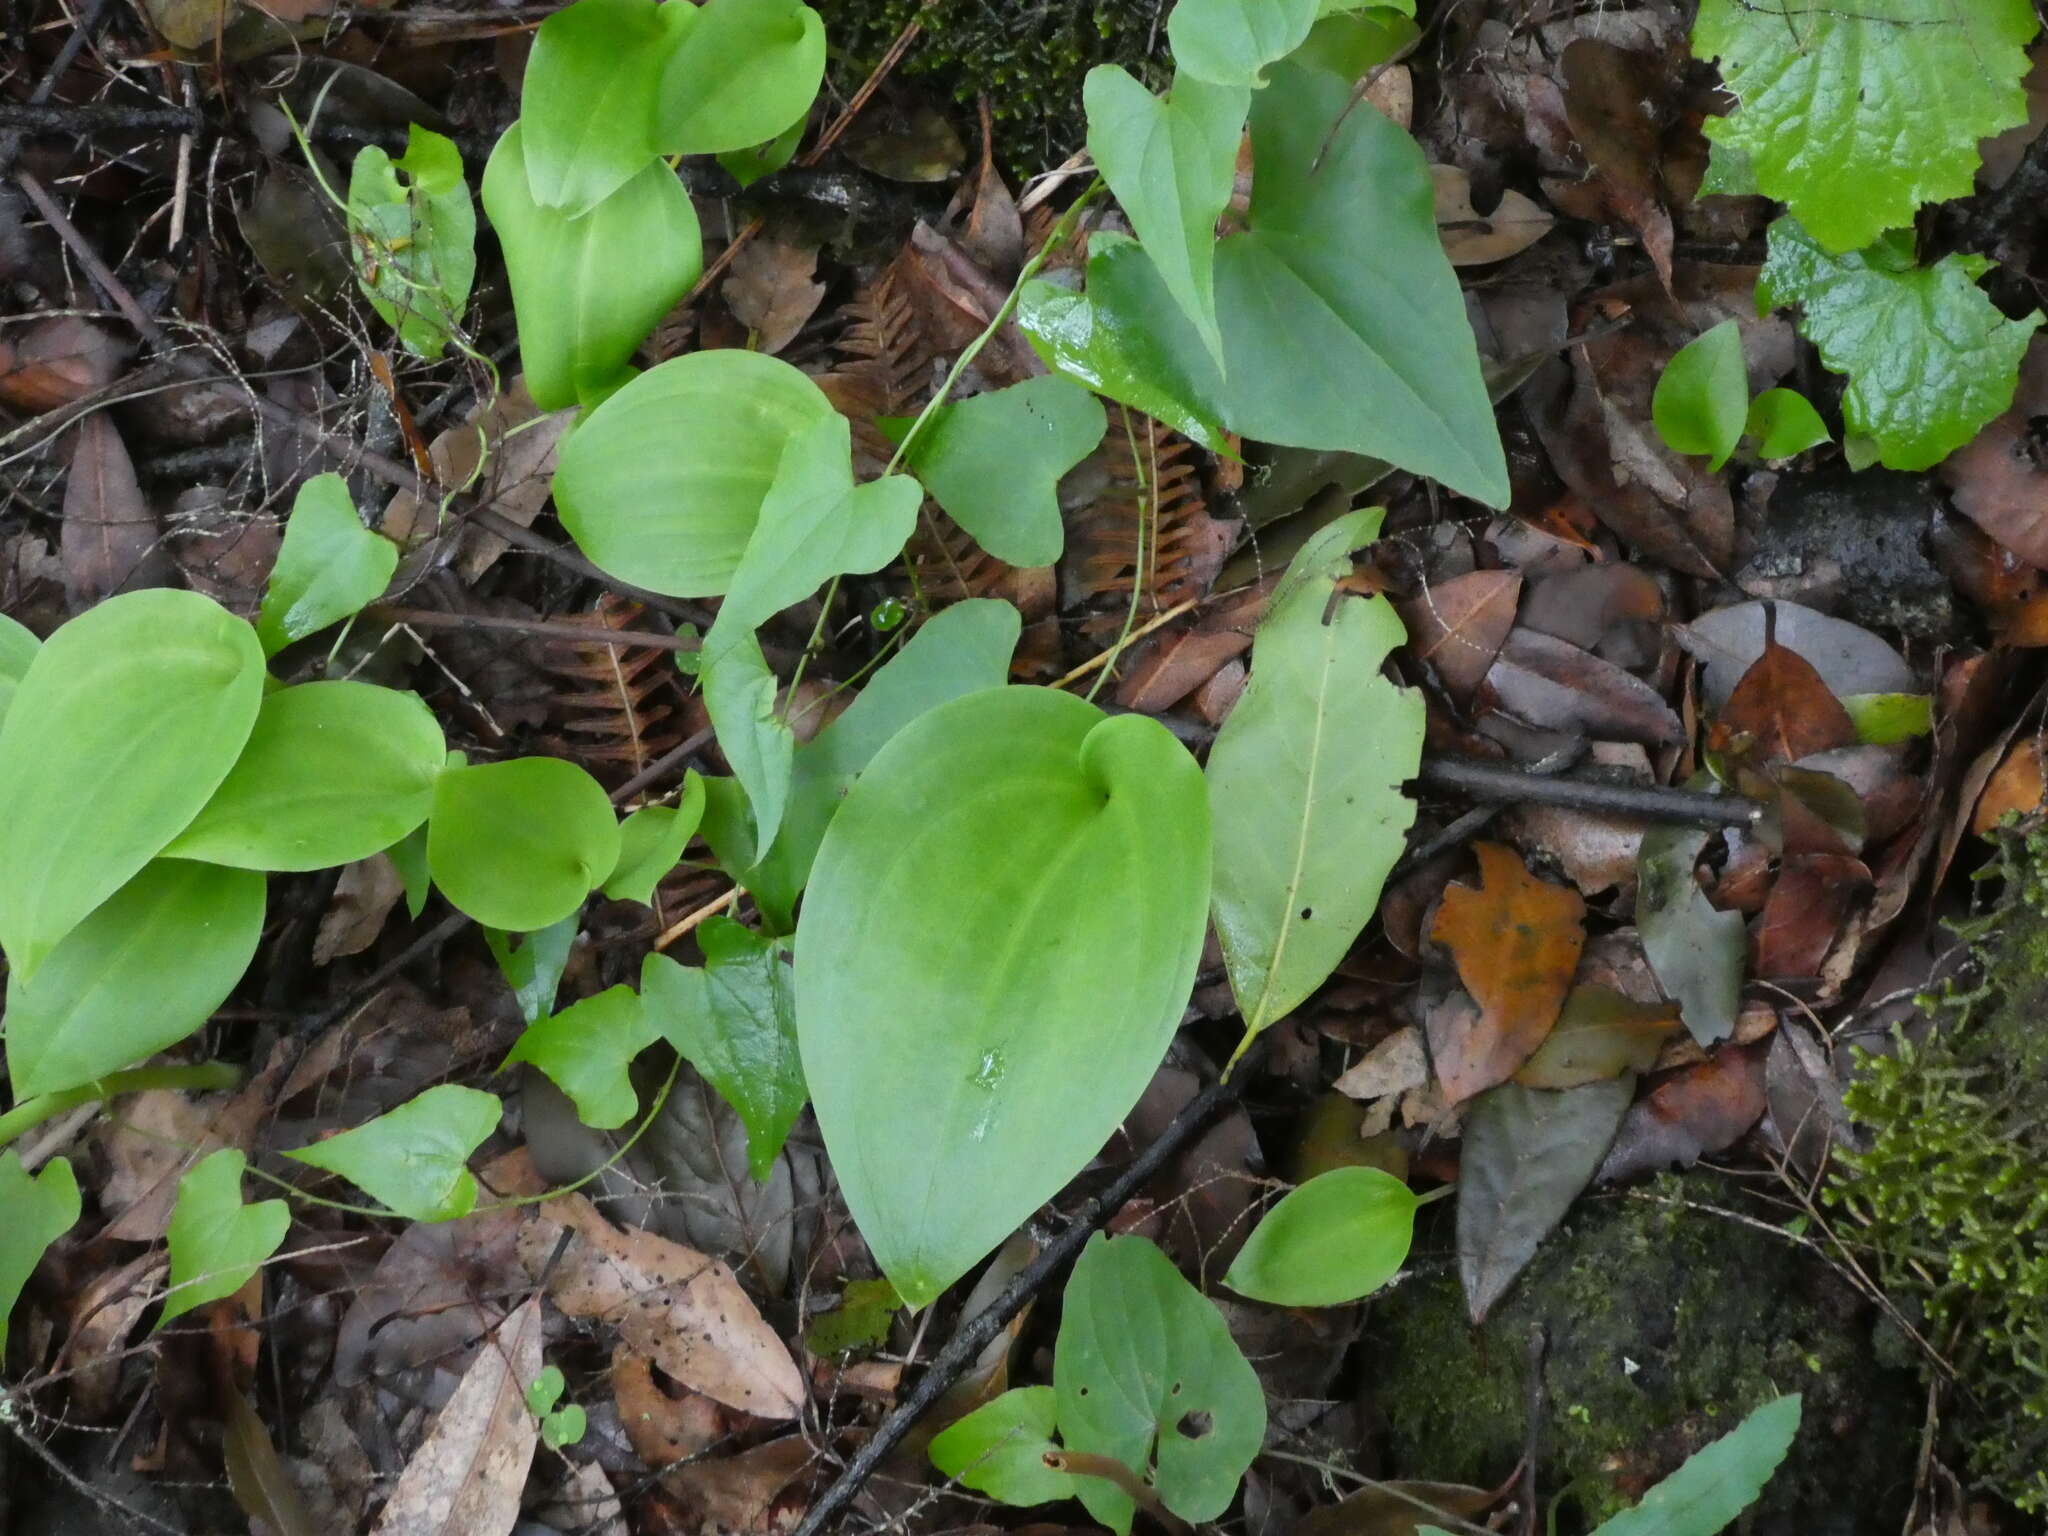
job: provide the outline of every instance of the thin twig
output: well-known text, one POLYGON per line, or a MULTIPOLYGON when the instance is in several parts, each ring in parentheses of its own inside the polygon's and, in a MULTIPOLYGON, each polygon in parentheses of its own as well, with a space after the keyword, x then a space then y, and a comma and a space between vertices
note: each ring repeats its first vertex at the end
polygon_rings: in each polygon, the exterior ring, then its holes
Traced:
POLYGON ((663 951, 711 917, 730 908, 743 894, 742 887, 734 886, 723 894, 686 915, 657 937, 652 947, 657 951, 663 951))
MULTIPOLYGON (((1214 1115, 1236 1102, 1254 1073, 1241 1070, 1205 1089, 1176 1115, 1166 1128, 1107 1189, 1087 1203, 1073 1224, 1021 1271, 987 1308, 966 1321, 932 1362, 911 1392, 881 1423, 843 1471, 812 1506, 793 1536, 819 1536, 853 1499, 894 1448, 988 1345, 1060 1269, 1077 1256, 1094 1231, 1161 1170, 1214 1115)), ((1255 1054, 1264 1048, 1263 1037, 1253 1048, 1255 1054)))
POLYGON ((1205 599, 1197 598, 1186 600, 1163 612, 1132 631, 1117 646, 1113 646, 1079 665, 1051 685, 1055 689, 1063 689, 1107 664, 1125 647, 1199 606, 1205 599))
POLYGON ((1654 786, 1619 785, 1578 778, 1540 776, 1520 768, 1460 758, 1425 757, 1416 779, 1426 786, 1458 792, 1476 799, 1514 804, 1542 804, 1595 813, 1714 828, 1755 826, 1761 818, 1764 806, 1743 797, 1654 786))
POLYGON ((562 620, 546 620, 441 611, 378 603, 363 609, 364 619, 374 623, 403 624, 421 630, 476 630, 515 633, 541 640, 579 646, 603 646, 689 652, 698 650, 701 643, 697 636, 680 636, 648 631, 616 630, 562 620))

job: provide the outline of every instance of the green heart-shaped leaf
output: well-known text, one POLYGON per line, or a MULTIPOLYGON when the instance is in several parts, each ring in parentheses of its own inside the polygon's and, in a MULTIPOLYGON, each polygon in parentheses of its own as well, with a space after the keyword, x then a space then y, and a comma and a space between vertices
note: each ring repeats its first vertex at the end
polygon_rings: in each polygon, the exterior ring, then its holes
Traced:
POLYGON ((309 871, 367 858, 405 836, 426 819, 447 749, 440 725, 417 695, 359 682, 326 680, 283 689, 266 697, 241 758, 197 817, 165 850, 166 855, 265 871, 309 871))
POLYGON ((723 595, 734 580, 792 438, 837 416, 822 390, 801 371, 771 356, 738 350, 694 352, 660 364, 618 391, 590 414, 561 447, 553 488, 560 519, 587 556, 607 572, 641 586, 684 598, 723 595))
POLYGON ((427 860, 434 882, 454 905, 483 924, 524 933, 546 928, 574 914, 590 891, 617 865, 619 827, 604 790, 581 768, 556 758, 523 758, 484 765, 450 765, 438 778, 428 825, 427 860))
POLYGON ((1283 1306, 1334 1306, 1357 1300, 1385 1286, 1405 1262, 1412 1240, 1417 1199, 1404 1182, 1379 1169, 1361 1166, 1332 1169, 1291 1191, 1262 1218, 1222 1281, 1243 1296, 1283 1306))
POLYGON ((1209 880, 1209 816, 1198 770, 1184 749, 1157 723, 1136 715, 1111 718, 1073 696, 1030 687, 972 693, 925 713, 892 738, 855 782, 823 837, 798 929, 797 1015, 804 1071, 849 1207, 883 1270, 911 1306, 927 1305, 1095 1156, 1150 1080, 1185 1006, 1201 944, 1209 880))
POLYGON ((247 1159, 240 1149, 223 1147, 208 1155, 182 1176, 167 1232, 169 1255, 169 1292, 156 1325, 159 1329, 179 1315, 239 1291, 281 1245, 292 1220, 287 1202, 277 1198, 244 1205, 241 1187, 247 1159))
POLYGON ((631 1063, 658 1035, 638 995, 622 984, 585 999, 550 1017, 529 1025, 502 1065, 526 1062, 541 1070, 574 1104, 582 1123, 599 1130, 623 1126, 638 1110, 638 1097, 630 1078, 631 1063))
POLYGON ((931 1441, 928 1453, 934 1466, 963 1485, 1012 1505, 1034 1505, 1077 1496, 1080 1478, 1048 1466, 1045 1458, 1061 1449, 1054 1438, 1056 1405, 1054 1388, 1041 1386, 1008 1390, 949 1426, 931 1441))
POLYGON ((631 355, 696 280, 703 267, 701 234, 693 203, 672 168, 655 161, 576 219, 535 200, 524 161, 521 129, 517 123, 500 138, 486 167, 480 194, 503 249, 518 328, 521 362, 529 393, 541 410, 554 411, 598 400, 628 379, 631 355))
POLYGON ((621 825, 619 861, 603 886, 607 898, 650 903, 656 886, 675 868, 701 821, 705 804, 704 779, 694 769, 687 772, 680 798, 675 806, 647 806, 630 814, 621 825))
POLYGON ((265 663, 254 630, 209 599, 186 591, 152 590, 115 595, 62 626, 32 660, 0 728, 0 868, 0 941, 19 981, 29 979, 65 935, 152 859, 189 823, 227 775, 248 738, 261 703, 265 663))
POLYGON ((352 615, 384 593, 397 566, 397 545, 362 525, 342 477, 329 473, 314 477, 298 490, 261 606, 256 628, 266 655, 352 615))
MULTIPOLYGON (((1097 1233, 1076 1263, 1065 1293, 1053 1368, 1059 1430, 1068 1450, 1113 1458, 1154 1485, 1166 1507, 1190 1522, 1209 1521, 1224 1513, 1264 1436, 1267 1419, 1264 1391, 1215 1305, 1194 1289, 1156 1246, 1140 1236, 1109 1238, 1097 1233)), ((1129 1531, 1133 1505, 1128 1495, 1098 1478, 1080 1480, 1077 1494, 1095 1517, 1119 1533, 1129 1531)))
POLYGON ((1168 21, 1168 37, 1176 67, 1182 74, 1225 85, 1254 86, 1263 84, 1264 67, 1294 52, 1307 38, 1321 11, 1333 8, 1313 0, 1178 0, 1168 21))
POLYGON ((708 0, 666 65, 660 81, 656 141, 662 153, 699 154, 742 150, 772 139, 805 116, 821 86, 826 55, 826 32, 817 11, 794 0, 708 0))
POLYGON ((72 1228, 81 1213, 81 1197, 68 1159, 56 1156, 38 1176, 27 1173, 15 1149, 0 1150, 0 1210, 7 1212, 7 1221, 0 1225, 0 1350, 5 1348, 9 1317, 20 1292, 48 1247, 72 1228))
POLYGON ((453 1220, 469 1214, 477 1202, 478 1185, 466 1165, 469 1158, 498 1125, 503 1107, 495 1096, 457 1085, 443 1083, 368 1123, 284 1155, 343 1177, 400 1216, 427 1223, 453 1220))
POLYGON ((1828 428, 1811 402, 1797 390, 1781 387, 1762 391, 1750 404, 1743 429, 1744 435, 1757 439, 1757 455, 1766 462, 1787 459, 1832 439, 1828 428))
POLYGON ((579 0, 545 19, 535 34, 522 85, 520 126, 529 188, 535 201, 572 219, 581 217, 656 161, 655 106, 662 71, 700 15, 694 7, 643 0, 579 0))
POLYGON ((267 885, 260 873, 180 860, 152 861, 65 937, 31 978, 17 970, 9 977, 6 1014, 7 1063, 17 1098, 63 1090, 130 1066, 184 1039, 202 1026, 245 974, 261 937, 267 885))

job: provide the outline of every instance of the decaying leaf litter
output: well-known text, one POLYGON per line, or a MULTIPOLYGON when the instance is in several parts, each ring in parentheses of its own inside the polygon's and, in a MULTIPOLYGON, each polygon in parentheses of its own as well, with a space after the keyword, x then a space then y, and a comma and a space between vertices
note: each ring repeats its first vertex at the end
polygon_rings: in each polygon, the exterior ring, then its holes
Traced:
MULTIPOLYGON (((1251 1531, 1529 1530, 1582 1473, 1572 1518, 1649 1527, 1706 1482, 1769 1529, 2026 1530, 2041 1489, 1962 1450, 1982 1398, 1967 1342, 1894 1287, 1831 1182, 1869 1134, 1843 1105, 1856 1056, 1968 958, 1950 930, 2003 828, 2042 813, 2038 209, 2047 163, 2024 4, 1807 7, 1802 37, 1740 0, 1569 13, 1189 0, 1064 106, 1074 158, 1006 140, 1008 76, 947 3, 796 27, 825 89, 761 71, 781 0, 610 9, 685 45, 651 75, 530 11, 144 4, 24 16, 0 105, 1 422, 0 707, 59 718, 97 773, 54 788, 82 824, 125 795, 131 745, 221 759, 213 783, 57 919, 10 897, 6 1154, 10 1515, 26 1528, 729 1531, 1210 1522, 1251 1531), (1565 1320, 1536 1296, 1562 1266, 1624 1272, 1593 1238, 1636 1215, 1739 1232, 1819 1312, 1698 1383, 1663 1379, 1684 1298, 1565 1320), (610 516, 621 494, 720 496, 671 450, 659 412, 726 394, 774 400, 838 457, 827 475, 758 443, 758 516, 695 545, 650 539, 610 516), (895 1055, 868 1044, 920 1009, 920 890, 957 891, 965 930, 1002 932, 1076 846, 1087 875, 1048 948, 987 966, 976 1016, 1022 1047, 943 1033, 895 1055), (206 717, 156 718, 181 676, 54 693, 29 666, 69 619, 140 650, 204 597, 196 637, 242 669, 206 717), (1508 1409, 1508 1454, 1418 1436, 1445 1414, 1380 1384, 1433 1296, 1508 1409), (1886 28, 1916 28, 1920 74, 1831 104, 1830 173, 1804 152, 1797 70, 1886 28), (520 86, 591 70, 620 105, 692 66, 752 84, 571 156, 584 105, 520 86), (1048 795, 1094 786, 1141 809, 1119 839, 967 812, 1036 752, 1048 795), (632 264, 568 317, 532 300, 614 218, 707 261, 632 264), (1638 1432, 1561 1395, 1593 1334, 1648 1415, 1638 1432), (288 860, 266 843, 269 783, 348 781, 288 860), (1436 356, 1469 331, 1504 453, 1436 356), (1836 1370, 1841 1340, 1884 1336, 1897 1357, 1875 1389, 1836 1370), (379 747, 338 767, 292 733, 295 710, 379 747), (941 1165, 865 1107, 887 1101, 958 1152, 941 1165), (176 914, 199 907, 232 932, 197 966, 176 914), (843 1048, 799 1050, 798 1012, 826 1009, 843 1048), (1215 875, 1192 904, 1158 855, 1215 875)), ((6 844, 62 863, 62 819, 6 844)))

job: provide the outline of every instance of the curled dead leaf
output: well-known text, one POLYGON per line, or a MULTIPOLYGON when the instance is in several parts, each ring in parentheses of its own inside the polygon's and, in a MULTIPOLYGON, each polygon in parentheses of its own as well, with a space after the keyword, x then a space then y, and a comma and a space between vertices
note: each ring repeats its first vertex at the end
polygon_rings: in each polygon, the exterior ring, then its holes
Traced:
POLYGON ((1446 255, 1453 266, 1481 265, 1505 260, 1539 241, 1555 224, 1554 216, 1519 191, 1505 189, 1493 211, 1482 215, 1474 207, 1469 173, 1453 165, 1430 166, 1435 195, 1435 218, 1446 255))

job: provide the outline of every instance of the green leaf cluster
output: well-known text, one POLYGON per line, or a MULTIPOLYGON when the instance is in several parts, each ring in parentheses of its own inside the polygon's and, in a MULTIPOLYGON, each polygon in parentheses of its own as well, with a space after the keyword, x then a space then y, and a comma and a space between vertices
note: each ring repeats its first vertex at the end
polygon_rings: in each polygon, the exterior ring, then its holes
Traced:
POLYGON ((1830 439, 1828 431, 1810 402, 1793 389, 1777 388, 1761 392, 1751 401, 1739 327, 1733 320, 1721 322, 1678 350, 1661 374, 1652 399, 1653 421, 1665 444, 1677 452, 1708 457, 1710 470, 1719 471, 1746 435, 1758 440, 1758 456, 1768 461, 1787 458, 1830 439))

